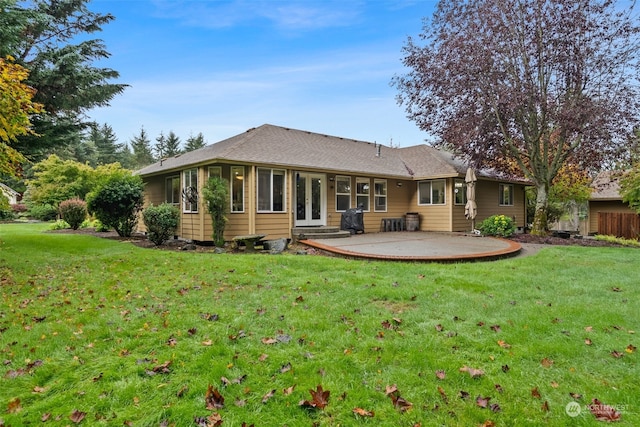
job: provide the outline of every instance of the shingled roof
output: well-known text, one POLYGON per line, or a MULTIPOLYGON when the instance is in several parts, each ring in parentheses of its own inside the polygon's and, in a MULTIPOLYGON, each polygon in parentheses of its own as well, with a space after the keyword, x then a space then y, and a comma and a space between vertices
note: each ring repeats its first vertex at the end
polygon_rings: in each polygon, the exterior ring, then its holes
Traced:
POLYGON ((138 174, 144 176, 155 175, 218 161, 235 162, 242 164, 262 164, 281 167, 307 169, 336 172, 369 174, 406 179, 415 179, 458 176, 465 173, 466 166, 450 154, 424 144, 403 148, 393 148, 370 142, 355 140, 265 124, 224 140, 184 154, 168 158, 139 170, 138 174))
POLYGON ((589 199, 595 201, 599 200, 603 201, 622 200, 620 193, 619 179, 625 174, 621 171, 601 171, 594 179, 591 185, 593 190, 589 199))

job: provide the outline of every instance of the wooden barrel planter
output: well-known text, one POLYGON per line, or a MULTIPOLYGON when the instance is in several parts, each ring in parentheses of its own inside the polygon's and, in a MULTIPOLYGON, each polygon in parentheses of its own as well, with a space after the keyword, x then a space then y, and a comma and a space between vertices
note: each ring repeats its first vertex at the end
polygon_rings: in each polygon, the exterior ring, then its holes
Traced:
POLYGON ((407 213, 406 216, 405 222, 407 231, 416 231, 420 230, 420 218, 418 213, 407 213))

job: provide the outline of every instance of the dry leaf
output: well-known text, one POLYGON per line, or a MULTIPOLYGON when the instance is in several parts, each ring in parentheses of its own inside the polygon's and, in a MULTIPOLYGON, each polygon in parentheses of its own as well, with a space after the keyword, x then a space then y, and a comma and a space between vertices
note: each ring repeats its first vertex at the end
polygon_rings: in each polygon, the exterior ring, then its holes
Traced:
POLYGON ((288 395, 292 394, 296 386, 295 384, 287 388, 283 389, 283 393, 285 396, 288 395))
POLYGON ((541 361, 541 365, 546 368, 548 368, 552 366, 554 362, 550 359, 545 357, 541 361))
POLYGON ((541 399, 541 397, 540 393, 538 389, 538 387, 534 387, 531 391, 532 398, 533 397, 537 399, 541 399))
POLYGON ((476 405, 482 408, 486 408, 489 406, 489 402, 491 399, 491 397, 484 397, 478 396, 476 399, 476 405))
POLYGON ((261 342, 264 344, 270 345, 275 344, 279 341, 277 339, 271 338, 266 337, 261 339, 261 342))
POLYGON ((621 414, 612 407, 604 404, 597 399, 592 399, 592 404, 588 406, 591 413, 595 416, 597 420, 602 421, 606 421, 610 422, 613 421, 617 421, 621 419, 621 414))
POLYGON ((224 398, 217 389, 214 389, 212 385, 208 385, 208 387, 205 395, 205 399, 206 409, 213 410, 225 407, 224 406, 224 398))
POLYGON ((549 412, 550 410, 549 406, 548 401, 545 400, 543 404, 541 406, 542 411, 545 412, 549 412))
POLYGON ((448 403, 448 398, 443 388, 439 386, 438 387, 438 391, 442 399, 445 403, 448 403))
POLYGON ((624 354, 615 350, 610 353, 612 357, 616 358, 620 358, 623 357, 624 354))
POLYGON ((70 420, 75 423, 79 423, 86 417, 86 413, 81 411, 76 410, 75 409, 69 417, 70 420))
POLYGON ((584 341, 586 345, 592 345, 592 340, 588 338, 584 338, 586 339, 584 341))
POLYGON ((323 390, 322 386, 318 384, 316 390, 310 389, 309 392, 313 398, 310 400, 305 400, 300 402, 300 406, 307 408, 317 408, 322 409, 326 407, 328 403, 328 400, 331 392, 327 390, 323 390))
POLYGON ((511 345, 502 340, 498 340, 497 342, 499 346, 503 348, 507 348, 507 349, 511 347, 511 345))
POLYGON ((267 403, 267 401, 275 395, 276 391, 277 390, 273 389, 266 393, 262 398, 262 402, 263 404, 267 403))
POLYGON ((390 397, 394 406, 395 407, 402 412, 406 412, 408 410, 412 408, 412 403, 409 402, 396 393, 392 393, 390 397))
POLYGON ((14 398, 8 402, 7 408, 7 412, 10 413, 17 413, 21 411, 22 410, 20 398, 14 398))
POLYGON ((473 368, 467 367, 466 365, 459 369, 460 372, 467 372, 472 378, 476 378, 480 377, 484 375, 484 371, 480 369, 473 368))
POLYGON ((436 370, 435 372, 436 378, 438 378, 440 380, 444 380, 446 376, 446 374, 444 370, 436 370))
POLYGON ((372 411, 370 411, 360 408, 357 407, 353 409, 353 413, 360 416, 367 417, 374 417, 374 412, 372 411))
POLYGON ((630 344, 626 347, 625 351, 630 354, 636 351, 637 349, 638 348, 631 344, 630 344))
POLYGON ((489 326, 491 327, 489 328, 495 332, 500 332, 501 330, 500 326, 496 324, 496 325, 489 326))

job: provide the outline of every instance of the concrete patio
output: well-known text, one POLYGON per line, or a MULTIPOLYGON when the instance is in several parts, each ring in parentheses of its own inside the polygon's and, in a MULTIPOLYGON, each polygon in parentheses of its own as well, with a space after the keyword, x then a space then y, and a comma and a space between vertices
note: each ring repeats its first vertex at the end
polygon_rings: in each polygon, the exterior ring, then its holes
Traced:
POLYGON ((484 237, 466 233, 410 232, 381 232, 373 233, 356 234, 347 238, 339 239, 313 239, 301 240, 300 243, 325 251, 348 257, 385 260, 435 262, 462 262, 499 259, 518 255, 522 249, 519 243, 508 240, 489 237, 484 237))

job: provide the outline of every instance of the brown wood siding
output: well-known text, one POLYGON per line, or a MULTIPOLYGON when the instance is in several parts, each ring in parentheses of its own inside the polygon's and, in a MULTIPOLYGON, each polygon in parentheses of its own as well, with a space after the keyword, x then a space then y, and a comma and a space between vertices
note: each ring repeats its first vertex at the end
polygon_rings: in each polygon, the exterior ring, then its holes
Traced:
MULTIPOLYGON (((154 177, 145 180, 143 209, 152 204, 156 206, 165 202, 166 195, 165 188, 165 181, 168 176, 172 176, 176 174, 154 177)), ((137 226, 137 232, 146 232, 146 227, 141 215, 140 215, 137 226)))
POLYGON ((599 213, 603 212, 624 213, 633 213, 630 207, 625 203, 620 200, 616 201, 613 200, 609 201, 589 201, 589 207, 588 234, 603 234, 599 229, 598 224, 599 213))
POLYGON ((629 239, 638 239, 640 235, 640 215, 633 213, 609 212, 598 212, 598 229, 600 234, 607 235, 612 235, 618 237, 629 239))

